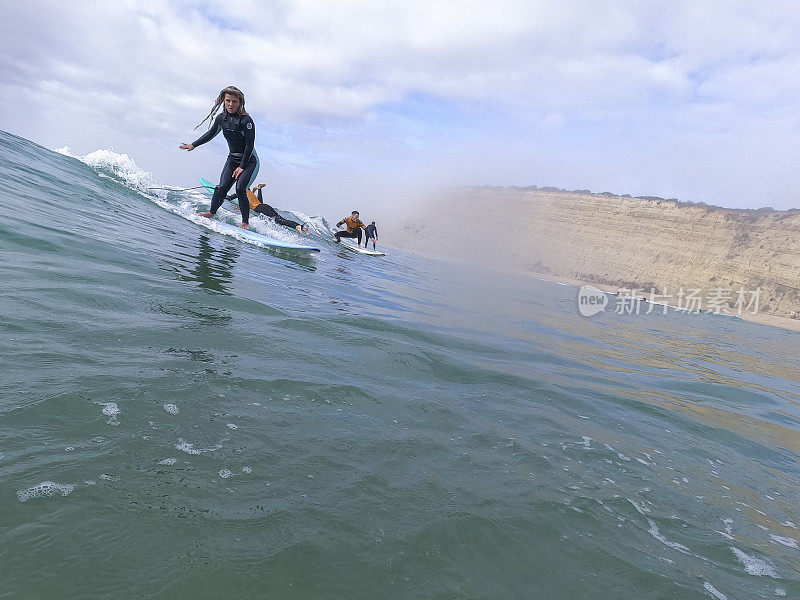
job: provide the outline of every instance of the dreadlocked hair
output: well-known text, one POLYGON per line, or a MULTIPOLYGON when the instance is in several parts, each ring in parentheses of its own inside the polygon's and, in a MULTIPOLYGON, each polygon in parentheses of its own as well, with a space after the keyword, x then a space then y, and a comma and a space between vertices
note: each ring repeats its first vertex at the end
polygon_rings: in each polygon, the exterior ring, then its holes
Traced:
POLYGON ((245 109, 245 101, 244 94, 236 86, 228 86, 221 90, 208 116, 199 124, 193 129, 200 127, 207 119, 209 122, 209 128, 211 127, 215 116, 224 102, 225 95, 228 94, 238 97, 240 101, 240 104, 238 112, 239 115, 248 115, 245 109))

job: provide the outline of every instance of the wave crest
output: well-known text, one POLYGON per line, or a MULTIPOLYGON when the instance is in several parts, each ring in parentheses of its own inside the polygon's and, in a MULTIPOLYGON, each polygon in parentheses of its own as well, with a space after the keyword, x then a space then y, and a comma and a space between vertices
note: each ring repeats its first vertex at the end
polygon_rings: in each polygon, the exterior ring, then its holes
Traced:
POLYGON ((117 153, 110 149, 99 149, 82 156, 72 154, 69 145, 61 148, 57 148, 53 151, 69 157, 74 158, 84 163, 102 175, 106 175, 118 180, 128 187, 141 192, 147 192, 149 187, 157 186, 157 182, 152 174, 139 167, 134 160, 126 154, 117 153))

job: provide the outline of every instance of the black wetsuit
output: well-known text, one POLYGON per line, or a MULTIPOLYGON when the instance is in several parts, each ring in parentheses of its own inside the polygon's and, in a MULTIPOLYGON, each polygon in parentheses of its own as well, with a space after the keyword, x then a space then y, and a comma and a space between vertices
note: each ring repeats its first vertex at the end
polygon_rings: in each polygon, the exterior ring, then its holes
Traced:
POLYGON ((366 227, 365 234, 368 241, 371 237, 374 240, 378 239, 377 238, 377 229, 375 225, 371 224, 366 227))
POLYGON ((259 169, 259 162, 257 154, 254 149, 255 133, 255 124, 249 115, 230 114, 224 109, 222 114, 216 117, 210 129, 191 145, 195 147, 211 141, 221 130, 229 146, 229 153, 221 174, 219 183, 216 187, 211 202, 210 213, 215 214, 223 202, 227 193, 235 181, 236 191, 243 223, 248 223, 250 207, 246 193, 248 188, 255 179, 259 169), (243 171, 236 180, 232 178, 234 169, 241 167, 243 171))
POLYGON ((261 203, 253 209, 254 211, 274 219, 277 224, 292 228, 296 228, 301 225, 301 224, 291 220, 283 218, 272 206, 263 202, 262 191, 260 187, 257 191, 257 198, 261 203))
POLYGON ((357 227, 354 231, 350 232, 342 230, 335 232, 334 237, 338 243, 342 237, 349 238, 357 238, 357 244, 360 245, 362 238, 362 229, 357 227))

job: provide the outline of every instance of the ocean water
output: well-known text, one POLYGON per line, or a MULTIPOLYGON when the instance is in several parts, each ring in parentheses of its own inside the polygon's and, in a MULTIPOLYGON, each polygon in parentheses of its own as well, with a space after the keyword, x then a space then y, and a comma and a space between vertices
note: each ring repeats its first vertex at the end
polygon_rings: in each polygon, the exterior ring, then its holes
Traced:
MULTIPOLYGON (((596 598, 796 598, 800 593, 799 334, 712 315, 578 315, 575 289, 500 270, 486 271, 393 250, 379 259, 334 247, 324 218, 311 218, 319 255, 271 251, 222 234, 207 223, 183 217, 208 201, 195 192, 146 191, 159 184, 126 156, 103 150, 77 159, 0 131, 0 594, 0 598, 433 598, 439 599, 596 598)), ((299 239, 252 217, 259 232, 299 239)), ((232 204, 219 215, 236 223, 232 204)))

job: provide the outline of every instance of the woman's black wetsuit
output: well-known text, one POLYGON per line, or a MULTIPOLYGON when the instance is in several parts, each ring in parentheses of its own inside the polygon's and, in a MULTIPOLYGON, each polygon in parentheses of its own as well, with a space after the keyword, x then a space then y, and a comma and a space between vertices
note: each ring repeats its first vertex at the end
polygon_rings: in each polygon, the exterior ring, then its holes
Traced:
POLYGON ((301 225, 301 224, 291 220, 283 218, 275 209, 268 204, 263 203, 262 191, 260 187, 257 191, 257 198, 261 203, 253 209, 254 211, 274 219, 277 224, 292 228, 296 228, 301 225))
POLYGON ((208 131, 194 142, 192 146, 196 147, 210 141, 221 131, 229 145, 229 153, 221 174, 219 183, 216 187, 211 202, 210 212, 214 215, 222 204, 227 193, 234 183, 233 172, 237 167, 241 167, 243 171, 236 180, 236 191, 243 223, 248 223, 250 208, 246 193, 249 187, 255 179, 259 169, 259 160, 254 148, 255 134, 255 124, 249 115, 230 114, 224 109, 223 113, 217 116, 208 131))

